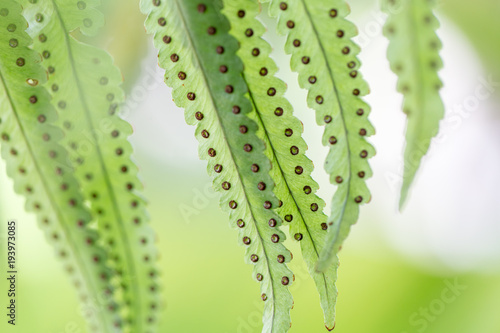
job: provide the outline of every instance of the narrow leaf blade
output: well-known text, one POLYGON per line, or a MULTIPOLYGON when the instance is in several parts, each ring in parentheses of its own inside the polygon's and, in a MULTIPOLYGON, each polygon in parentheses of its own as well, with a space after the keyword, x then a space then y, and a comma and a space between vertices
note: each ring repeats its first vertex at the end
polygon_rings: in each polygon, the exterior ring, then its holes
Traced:
POLYGON ((401 210, 406 201, 410 187, 420 166, 422 158, 426 155, 432 140, 438 133, 440 120, 444 117, 444 106, 439 93, 442 83, 437 73, 442 66, 442 61, 439 55, 441 43, 436 34, 439 24, 433 13, 434 0, 394 1, 383 0, 383 10, 389 15, 384 28, 384 33, 390 41, 387 55, 392 71, 398 75, 397 89, 404 95, 403 110, 407 114, 406 146, 404 156, 404 164, 403 181, 399 206, 401 210))
POLYGON ((299 86, 309 90, 307 100, 308 106, 316 110, 316 119, 318 124, 325 127, 322 143, 330 148, 325 163, 325 169, 330 176, 331 183, 337 185, 337 190, 332 200, 332 212, 328 220, 329 230, 326 243, 317 266, 317 271, 324 272, 337 260, 335 255, 348 235, 351 227, 357 221, 359 214, 359 205, 370 201, 371 195, 366 185, 366 179, 373 175, 367 160, 375 155, 375 149, 364 139, 375 132, 368 119, 370 108, 361 98, 370 91, 359 70, 360 63, 357 57, 360 48, 351 40, 357 33, 356 28, 346 17, 350 11, 344 0, 290 0, 286 1, 266 0, 270 5, 270 15, 278 18, 278 32, 287 35, 286 52, 292 54, 291 69, 299 73, 299 86))
POLYGON ((285 235, 278 229, 282 222, 271 208, 278 207, 278 201, 273 194, 273 182, 269 175, 270 163, 264 152, 264 143, 256 136, 257 124, 247 117, 253 106, 244 96, 248 89, 241 75, 243 70, 241 62, 236 55, 237 41, 228 34, 229 24, 220 11, 220 2, 215 0, 201 2, 194 0, 177 0, 155 1, 144 0, 140 2, 142 11, 148 15, 146 22, 147 31, 154 35, 154 43, 159 52, 159 65, 166 70, 165 81, 173 90, 174 102, 185 109, 186 122, 196 126, 196 136, 199 141, 199 156, 208 161, 208 172, 213 178, 214 189, 222 195, 220 201, 222 209, 229 213, 231 226, 239 230, 240 243, 246 247, 246 261, 254 266, 254 278, 261 283, 262 299, 265 303, 263 317, 263 332, 286 332, 290 327, 290 312, 293 302, 288 287, 294 278, 286 263, 291 260, 291 253, 282 245, 285 235))
POLYGON ((328 227, 326 215, 322 213, 325 204, 315 193, 319 186, 310 176, 314 166, 306 156, 307 145, 301 136, 303 130, 301 122, 294 116, 292 106, 283 96, 287 85, 276 77, 277 67, 274 61, 270 58, 271 46, 261 38, 266 28, 255 18, 260 10, 258 2, 251 0, 242 0, 236 1, 224 0, 224 12, 230 21, 232 28, 231 32, 240 43, 238 53, 244 64, 244 78, 249 88, 250 98, 254 105, 254 110, 249 116, 259 124, 258 135, 266 142, 266 153, 272 161, 271 175, 276 185, 275 193, 282 202, 282 206, 276 210, 290 228, 290 233, 295 240, 300 242, 303 257, 308 269, 316 284, 324 313, 326 327, 332 330, 335 324, 335 304, 337 296, 336 281, 337 265, 331 265, 325 273, 316 273, 315 266, 324 246, 328 227), (276 89, 276 94, 269 94, 270 89, 276 89), (254 33, 249 37, 249 30, 254 33), (259 52, 257 57, 255 49, 259 52))
POLYGON ((42 85, 46 79, 46 73, 40 65, 40 57, 28 47, 31 43, 31 38, 23 31, 27 25, 21 14, 21 6, 14 1, 6 0, 0 4, 0 26, 7 29, 0 36, 0 124, 2 156, 7 163, 7 172, 14 182, 15 191, 26 198, 26 209, 36 213, 41 228, 71 277, 86 310, 87 318, 90 328, 104 332, 116 332, 120 322, 117 306, 110 295, 113 289, 109 281, 113 273, 106 263, 107 255, 103 248, 98 234, 91 226, 91 217, 85 206, 83 197, 64 148, 59 143, 64 134, 54 125, 58 116, 50 103, 50 96, 42 85))
POLYGON ((117 274, 114 280, 117 291, 114 296, 123 303, 125 320, 122 331, 145 332, 155 331, 160 303, 158 288, 158 270, 155 263, 157 255, 154 243, 154 234, 148 223, 149 219, 141 192, 142 185, 137 176, 138 167, 131 161, 132 147, 127 139, 132 132, 131 126, 117 115, 125 97, 121 87, 122 77, 109 54, 103 50, 81 42, 75 38, 73 32, 77 29, 88 35, 95 34, 103 22, 103 15, 96 9, 100 1, 71 2, 60 0, 40 0, 35 3, 28 0, 23 0, 24 14, 30 23, 29 33, 35 42, 33 46, 43 57, 43 64, 50 76, 46 86, 53 96, 52 102, 59 114, 58 126, 65 132, 61 143, 70 151, 69 159, 74 167, 76 176, 82 187, 84 198, 88 202, 111 259, 111 264, 117 274))

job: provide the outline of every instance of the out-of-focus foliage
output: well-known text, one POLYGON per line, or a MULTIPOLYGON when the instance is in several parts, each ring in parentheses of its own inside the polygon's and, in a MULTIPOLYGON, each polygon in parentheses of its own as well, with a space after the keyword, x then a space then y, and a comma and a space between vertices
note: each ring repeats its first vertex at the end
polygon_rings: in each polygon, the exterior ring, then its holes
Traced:
POLYGON ((147 222, 148 218, 144 199, 141 194, 142 185, 137 175, 137 166, 131 161, 132 147, 127 138, 132 133, 131 125, 117 116, 124 99, 124 94, 121 88, 122 77, 109 54, 103 50, 79 41, 71 34, 78 30, 85 35, 95 35, 103 24, 104 16, 98 9, 99 1, 95 0, 71 2, 60 0, 39 0, 35 2, 28 0, 19 0, 23 5, 23 14, 29 22, 28 32, 34 41, 33 47, 43 58, 42 64, 49 75, 46 85, 52 96, 52 103, 59 116, 56 123, 64 133, 61 143, 66 147, 69 157, 66 163, 71 163, 84 196, 85 203, 90 208, 115 273, 111 278, 117 290, 114 296, 124 309, 122 313, 126 319, 119 325, 125 332, 143 332, 153 330, 157 320, 155 313, 160 305, 157 281, 158 271, 155 264, 157 255, 154 244, 154 234, 147 222))
MULTIPOLYGON (((25 210, 36 213, 39 224, 71 278, 85 307, 99 311, 88 310, 88 324, 92 329, 99 327, 102 332, 110 333, 116 331, 115 325, 120 323, 117 306, 112 298, 103 296, 111 293, 113 289, 110 283, 112 272, 107 264, 108 256, 102 247, 102 243, 98 233, 91 226, 91 217, 69 160, 67 152, 59 143, 64 133, 56 126, 57 114, 50 102, 50 96, 43 85, 46 81, 46 74, 40 63, 40 56, 29 47, 32 43, 31 39, 23 29, 27 23, 21 13, 22 7, 12 0, 6 0, 0 4, 0 26, 6 30, 0 36, 0 125, 2 157, 7 162, 7 175, 13 179, 15 191, 26 198, 25 210)), ((9 251, 14 255, 13 263, 20 250, 16 237, 9 238, 9 243, 2 243, 2 247, 13 246, 9 251)), ((15 272, 22 270, 16 263, 8 269, 15 272)), ((9 297, 19 292, 14 287, 14 292, 8 291, 9 297)), ((21 222, 15 221, 17 230, 21 222)), ((7 268, 4 262, 2 257, 2 268, 7 268)))
POLYGON ((473 2, 465 0, 439 0, 438 11, 452 19, 465 34, 469 39, 470 43, 476 47, 477 53, 484 63, 485 71, 489 74, 491 73, 497 80, 500 75, 500 32, 500 19, 500 2, 495 0, 477 0, 473 2))
POLYGON ((118 67, 123 75, 123 88, 128 96, 143 67, 141 65, 150 48, 147 38, 144 38, 144 16, 137 9, 137 0, 102 0, 102 10, 105 16, 105 24, 102 32, 96 37, 89 40, 97 44, 109 52, 115 61, 115 65, 118 67))
MULTIPOLYGON (((148 172, 143 175, 149 187, 146 193, 152 203, 153 224, 162 236, 161 251, 166 254, 175 252, 188 244, 191 250, 176 256, 163 255, 161 265, 169 274, 163 277, 168 302, 160 314, 164 319, 160 325, 160 332, 257 332, 261 330, 261 300, 256 296, 258 286, 250 282, 249 269, 234 269, 241 261, 241 252, 236 251, 224 222, 226 218, 214 207, 215 201, 203 186, 209 180, 199 174, 199 168, 186 167, 180 170, 161 163, 156 157, 148 156, 146 152, 139 152, 138 163, 148 172), (190 209, 195 212, 187 222, 178 209, 192 200, 200 200, 190 209), (162 217, 167 216, 178 223, 166 223, 162 217), (194 283, 201 275, 205 283, 194 283), (207 289, 205 285, 225 287, 207 289), (193 321, 193 313, 197 313, 197 321, 193 321), (207 241, 211 248, 207 252, 207 241), (247 300, 254 297, 254 303, 247 300)), ((427 309, 440 300, 447 286, 446 281, 454 281, 455 276, 433 274, 402 261, 400 256, 391 250, 377 251, 373 249, 387 240, 374 234, 368 241, 355 243, 360 247, 355 251, 348 247, 342 253, 343 264, 339 282, 340 291, 337 333, 365 332, 382 333, 416 332, 422 330, 428 333, 459 332, 499 332, 500 328, 494 309, 500 306, 499 278, 495 275, 485 276, 478 273, 459 277, 459 281, 468 288, 457 295, 439 311, 432 311, 425 321, 420 309, 427 309)), ((30 226, 32 221, 29 215, 19 214, 23 226, 21 259, 26 273, 20 279, 25 292, 20 295, 24 317, 33 320, 20 322, 19 330, 29 332, 77 332, 85 327, 76 299, 71 292, 73 288, 58 269, 56 260, 50 256, 50 248, 30 226), (52 317, 56 311, 60 316, 52 317)), ((142 28, 139 32, 133 27, 142 23, 137 11, 137 1, 105 0, 106 7, 119 9, 106 11, 107 26, 105 35, 99 36, 98 42, 111 52, 124 73, 129 88, 140 69, 141 56, 146 54, 142 28), (117 34, 127 35, 117 39, 117 34)), ((499 73, 498 50, 498 22, 498 2, 486 0, 480 0, 473 4, 463 0, 442 0, 437 13, 447 15, 463 30, 477 49, 489 72, 499 73)), ((314 285, 310 280, 298 277, 291 289, 295 294, 292 332, 324 332, 314 285)), ((1 218, 6 219, 22 211, 18 198, 2 186, 1 218)), ((289 265, 300 276, 308 269, 296 258, 289 265)), ((360 9, 360 3, 373 4, 374 0, 364 0, 351 4, 360 9)), ((281 69, 288 67, 283 57, 276 60, 281 69)), ((368 222, 379 223, 377 216, 370 216, 368 222)), ((289 242, 291 249, 299 253, 298 246, 289 242)), ((3 177, 0 182, 4 184, 10 181, 3 177)), ((1 280, 0 287, 4 291, 5 282, 1 280)), ((177 110, 164 110, 161 112, 180 112, 177 110)), ((164 142, 154 142, 159 146, 164 146, 164 142)), ((5 254, 2 246, 0 254, 5 254)))
POLYGON ((390 41, 388 48, 387 55, 392 71, 398 75, 397 90, 404 95, 403 112, 407 115, 406 144, 404 156, 404 165, 403 182, 400 201, 400 210, 404 204, 411 185, 423 158, 430 146, 432 138, 438 134, 440 120, 444 117, 444 106, 439 93, 442 83, 437 73, 442 67, 442 61, 439 54, 441 43, 436 34, 439 23, 433 13, 435 0, 383 0, 382 6, 384 11, 389 15, 384 28, 384 33, 390 41))

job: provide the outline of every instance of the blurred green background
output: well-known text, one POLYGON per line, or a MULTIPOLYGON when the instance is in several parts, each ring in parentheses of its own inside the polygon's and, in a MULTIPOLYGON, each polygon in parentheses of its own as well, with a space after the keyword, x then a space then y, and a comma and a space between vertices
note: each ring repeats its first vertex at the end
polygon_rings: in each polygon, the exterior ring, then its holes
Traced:
MULTIPOLYGON (((500 2, 493 0, 441 0, 438 13, 443 27, 439 32, 446 46, 442 53, 446 66, 441 75, 445 83, 443 94, 449 117, 461 115, 460 126, 443 121, 442 136, 435 142, 415 187, 410 204, 402 214, 396 210, 403 143, 404 117, 400 111, 401 99, 395 92, 395 78, 389 70, 385 57, 386 42, 380 32, 380 15, 376 1, 351 1, 354 19, 360 30, 359 43, 365 48, 360 57, 365 65, 365 75, 373 90, 368 99, 373 108, 372 120, 379 133, 372 140, 379 153, 373 160, 375 176, 369 183, 373 196, 372 203, 361 210, 362 216, 342 252, 338 284, 337 333, 420 333, 500 333, 500 217, 497 191, 499 152, 499 101, 497 92, 467 113, 457 111, 457 105, 465 104, 483 78, 500 78, 500 2)), ((142 25, 144 19, 135 0, 106 0, 103 6, 108 20, 102 34, 92 40, 112 53, 123 72, 128 99, 122 115, 136 128, 132 140, 136 150, 135 157, 145 184, 152 224, 158 235, 164 304, 159 332, 190 332, 245 333, 260 332, 262 307, 258 284, 251 279, 251 267, 243 262, 243 248, 237 246, 236 235, 228 226, 227 217, 221 212, 205 171, 205 163, 198 160, 193 128, 184 124, 182 112, 173 105, 169 89, 161 83, 163 73, 156 69, 155 53, 142 25)), ((85 333, 85 327, 73 289, 31 215, 24 213, 22 197, 15 195, 1 165, 0 211, 2 244, 4 240, 7 219, 17 219, 19 226, 19 292, 18 325, 14 328, 7 326, 4 313, 0 328, 1 332, 85 333)), ((304 124, 311 157, 318 168, 314 176, 321 185, 321 195, 327 200, 334 191, 321 168, 324 156, 313 114, 304 104, 305 92, 300 90, 288 68, 288 58, 281 50, 283 39, 274 35, 274 29, 264 10, 262 17, 270 26, 266 38, 276 44, 274 56, 281 69, 280 76, 290 84, 288 94, 304 124)), ((292 312, 292 332, 326 332, 316 290, 303 265, 297 243, 286 240, 295 257, 290 266, 297 276, 292 288, 295 304, 292 312)), ((0 281, 0 295, 7 289, 6 280, 0 281)), ((1 245, 1 259, 5 258, 5 247, 1 245)))

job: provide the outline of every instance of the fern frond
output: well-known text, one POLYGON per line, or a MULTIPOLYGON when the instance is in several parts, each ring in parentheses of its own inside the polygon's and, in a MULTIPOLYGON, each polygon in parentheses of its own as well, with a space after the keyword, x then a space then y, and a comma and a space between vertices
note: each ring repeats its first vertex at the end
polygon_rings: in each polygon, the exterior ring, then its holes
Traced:
POLYGON ((246 261, 254 264, 254 277, 261 282, 262 298, 265 302, 263 318, 263 332, 287 332, 290 326, 290 312, 293 302, 288 287, 294 278, 285 263, 291 259, 291 253, 282 245, 285 235, 278 229, 282 222, 272 210, 280 204, 273 194, 273 182, 269 174, 270 162, 264 153, 264 143, 256 136, 257 124, 248 117, 253 105, 245 97, 247 87, 242 77, 242 64, 236 53, 238 45, 235 39, 228 34, 229 24, 219 10, 220 1, 178 0, 142 0, 141 10, 147 14, 146 27, 149 33, 154 34, 154 44, 159 50, 159 65, 166 69, 165 81, 173 90, 174 99, 177 105, 186 109, 185 117, 187 122, 196 126, 196 136, 200 143, 199 152, 201 158, 208 160, 208 172, 213 178, 213 186, 221 195, 221 207, 229 213, 232 226, 238 229, 240 242, 246 247, 246 261))
POLYGON ((28 26, 21 13, 21 6, 12 0, 4 0, 0 5, 0 25, 3 29, 0 35, 0 125, 2 156, 7 164, 7 172, 14 182, 15 191, 26 198, 26 209, 36 213, 41 228, 63 262, 66 270, 70 274, 82 300, 89 324, 94 332, 116 332, 120 322, 117 307, 110 295, 113 289, 109 283, 112 273, 107 264, 107 256, 96 231, 89 226, 91 219, 71 166, 67 162, 67 152, 58 142, 64 134, 54 125, 57 115, 50 103, 50 96, 42 85, 46 79, 46 74, 40 63, 39 55, 28 47, 32 41, 24 30, 28 26))
POLYGON ((303 130, 301 122, 293 115, 293 108, 283 95, 286 90, 286 84, 276 77, 277 67, 274 61, 270 58, 271 46, 261 38, 266 29, 256 18, 260 10, 258 2, 251 0, 224 0, 223 12, 231 23, 231 32, 240 43, 238 53, 244 64, 244 78, 248 86, 254 109, 249 115, 259 126, 258 136, 266 142, 266 154, 272 161, 271 175, 276 185, 275 192, 284 205, 276 210, 280 216, 290 227, 290 233, 296 241, 300 241, 302 253, 310 274, 315 281, 320 297, 325 319, 325 324, 328 329, 333 329, 335 322, 335 306, 337 291, 335 286, 337 265, 331 265, 324 274, 316 272, 315 267, 324 246, 328 227, 326 215, 322 212, 326 204, 315 194, 319 185, 310 177, 314 164, 304 155, 308 147, 301 136, 303 130), (275 89, 276 93, 270 96, 269 89, 275 89), (249 36, 250 29, 254 33, 249 36))
POLYGON ((360 98, 369 92, 368 86, 359 72, 360 62, 356 57, 360 48, 350 39, 356 35, 356 27, 345 18, 349 13, 349 6, 342 0, 262 0, 270 3, 270 15, 278 18, 278 32, 287 35, 286 52, 292 54, 291 63, 292 70, 299 72, 299 85, 309 90, 307 101, 309 106, 316 110, 317 124, 326 126, 322 142, 330 148, 325 164, 325 169, 329 173, 331 183, 337 185, 337 190, 332 200, 332 213, 328 220, 330 226, 325 247, 316 268, 323 272, 336 260, 335 256, 359 215, 359 204, 368 202, 371 196, 365 182, 372 174, 367 160, 375 154, 374 149, 364 138, 373 134, 374 130, 368 119, 370 107, 360 98))
POLYGON ((140 194, 142 186, 137 176, 137 168, 130 158, 133 149, 127 139, 132 132, 131 126, 117 116, 117 112, 124 98, 121 86, 121 74, 113 64, 112 59, 105 51, 77 41, 71 34, 76 28, 86 34, 94 33, 103 20, 101 13, 95 9, 99 0, 72 1, 58 0, 43 0, 35 1, 23 0, 25 16, 31 24, 28 31, 34 40, 34 47, 43 57, 43 64, 49 74, 47 86, 53 97, 52 101, 59 114, 58 124, 65 134, 61 142, 70 152, 70 159, 75 168, 75 173, 82 187, 85 199, 89 204, 98 224, 98 228, 105 242, 119 281, 117 286, 121 292, 116 295, 126 306, 124 331, 139 332, 150 332, 155 330, 156 314, 159 304, 156 261, 157 254, 154 245, 154 235, 147 222, 148 218, 144 201, 140 194))
POLYGON ((429 149, 432 138, 437 135, 439 128, 439 122, 444 116, 444 106, 439 94, 442 84, 437 73, 442 66, 442 61, 439 55, 441 43, 436 34, 439 24, 433 13, 434 0, 383 0, 383 10, 389 15, 384 28, 384 35, 390 40, 387 55, 392 71, 398 75, 397 90, 404 95, 403 110, 407 116, 406 146, 404 156, 404 164, 403 181, 400 200, 400 209, 402 208, 408 195, 409 189, 424 156, 429 149))

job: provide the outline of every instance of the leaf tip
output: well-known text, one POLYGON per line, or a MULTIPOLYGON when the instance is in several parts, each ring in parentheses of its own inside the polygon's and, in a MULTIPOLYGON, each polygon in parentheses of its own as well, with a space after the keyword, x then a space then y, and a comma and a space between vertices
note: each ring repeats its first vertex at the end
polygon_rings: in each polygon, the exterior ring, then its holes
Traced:
POLYGON ((404 176, 403 183, 401 188, 399 204, 399 212, 402 212, 405 207, 408 200, 408 197, 410 193, 410 189, 412 185, 415 175, 416 172, 412 172, 411 174, 405 174, 404 176))
POLYGON ((399 202, 399 206, 398 209, 401 214, 405 207, 407 202, 408 192, 409 189, 407 187, 401 189, 401 193, 399 202))

